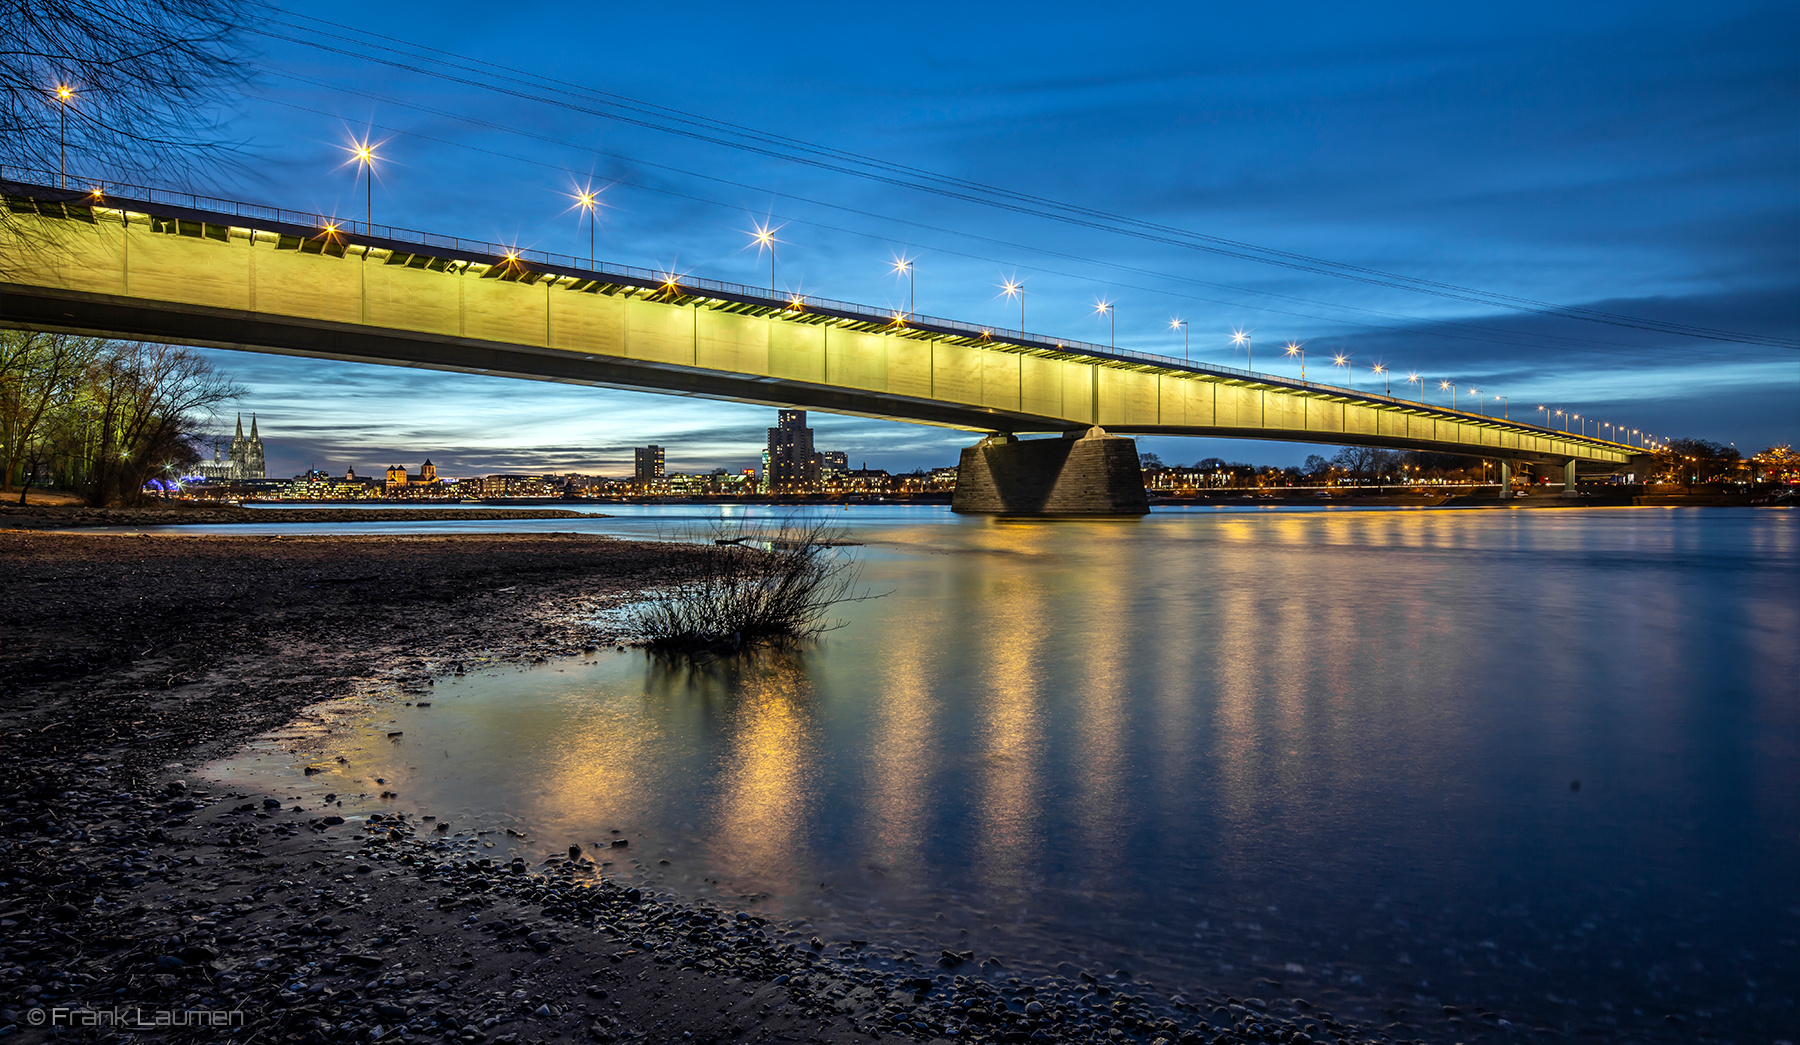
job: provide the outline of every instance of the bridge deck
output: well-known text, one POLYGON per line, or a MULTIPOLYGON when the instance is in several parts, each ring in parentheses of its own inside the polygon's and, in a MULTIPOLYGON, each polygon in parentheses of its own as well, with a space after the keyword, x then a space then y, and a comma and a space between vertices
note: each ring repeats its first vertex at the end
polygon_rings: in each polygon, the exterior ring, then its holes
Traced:
POLYGON ((0 223, 0 325, 658 391, 929 423, 978 431, 1055 432, 1098 426, 1121 433, 1226 436, 1408 448, 1543 461, 1581 460, 1618 467, 1642 453, 1636 447, 1397 398, 1075 342, 661 273, 620 268, 390 229, 366 236, 324 218, 195 198, 170 202, 92 196, 23 185, 4 185, 7 213, 0 223))

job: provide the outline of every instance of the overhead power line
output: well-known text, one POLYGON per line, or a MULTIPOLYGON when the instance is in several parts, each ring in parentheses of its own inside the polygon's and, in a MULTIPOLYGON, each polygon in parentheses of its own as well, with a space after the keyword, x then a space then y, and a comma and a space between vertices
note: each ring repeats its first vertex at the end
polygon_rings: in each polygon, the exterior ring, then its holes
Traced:
POLYGON ((623 96, 272 7, 269 16, 250 30, 270 38, 534 102, 910 190, 1162 244, 1339 279, 1510 310, 1703 339, 1782 348, 1800 348, 1798 340, 1653 319, 1493 292, 1217 237, 928 171, 623 96), (376 42, 316 39, 319 30, 278 17, 282 15, 364 37, 376 42), (273 24, 299 35, 274 31, 273 24))

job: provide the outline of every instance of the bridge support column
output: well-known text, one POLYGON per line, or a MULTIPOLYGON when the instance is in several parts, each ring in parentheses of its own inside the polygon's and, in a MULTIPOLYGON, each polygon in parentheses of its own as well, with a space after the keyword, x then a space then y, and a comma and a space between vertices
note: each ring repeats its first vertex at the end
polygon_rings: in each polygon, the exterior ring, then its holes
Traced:
POLYGON ((1563 466, 1564 478, 1564 488, 1561 496, 1570 497, 1578 496, 1577 482, 1576 459, 1570 458, 1565 461, 1563 466))
POLYGON ((1500 490, 1499 495, 1501 500, 1509 500, 1513 497, 1511 488, 1512 476, 1512 461, 1503 459, 1499 463, 1500 490))
POLYGON ((952 505, 954 512, 1030 516, 1142 516, 1150 511, 1135 440, 1107 434, 1096 425, 1077 437, 1019 440, 1009 434, 990 436, 962 451, 952 505))

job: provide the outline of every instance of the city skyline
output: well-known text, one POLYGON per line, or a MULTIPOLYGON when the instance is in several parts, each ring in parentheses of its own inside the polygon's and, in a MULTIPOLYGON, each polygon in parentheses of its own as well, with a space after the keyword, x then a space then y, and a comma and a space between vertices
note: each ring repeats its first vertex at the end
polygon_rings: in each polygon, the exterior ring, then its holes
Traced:
MULTIPOLYGON (((722 42, 649 38, 596 74, 580 42, 485 22, 324 4, 309 15, 351 24, 341 51, 379 43, 360 29, 550 77, 570 89, 610 91, 1021 192, 1239 241, 1531 300, 1791 340, 1796 329, 1792 136, 1781 131, 1795 95, 1795 58, 1775 44, 1795 22, 1787 8, 1741 3, 1702 11, 1673 5, 1440 12, 1373 22, 1321 4, 1291 16, 1237 11, 1188 33, 1199 12, 1162 12, 1170 32, 1149 40, 1129 22, 1051 7, 1015 30, 1028 47, 970 63, 929 34, 900 29, 879 68, 841 58, 863 27, 855 14, 798 21, 799 47, 756 53, 722 42), (697 62, 726 74, 694 78, 697 62)), ((346 215, 371 207, 376 221, 586 256, 591 235, 599 259, 765 285, 789 289, 978 322, 1027 328, 1103 343, 1115 322, 1121 346, 1297 374, 1278 347, 1291 338, 1311 347, 1310 378, 1342 382, 1329 357, 1347 354, 1360 385, 1376 363, 1506 395, 1511 408, 1546 403, 1653 431, 1759 446, 1796 438, 1794 351, 1511 310, 1191 250, 893 188, 557 107, 547 88, 512 98, 284 40, 263 39, 266 70, 234 117, 248 163, 189 187, 346 215), (345 150, 357 138, 376 143, 373 192, 345 150), (1253 333, 1253 358, 1230 342, 1236 329, 1253 333), (752 234, 769 228, 773 259, 752 234)), ((757 452, 765 407, 212 351, 301 446, 291 461, 380 460, 409 443, 466 446, 462 470, 619 466, 611 457, 649 440, 702 467, 729 467, 757 452), (594 418, 628 419, 631 441, 595 429, 594 418)), ((902 471, 952 459, 969 433, 814 413, 833 445, 881 447, 870 464, 902 471)), ((1298 462, 1318 446, 1155 439, 1144 449, 1181 460, 1213 455, 1298 462)), ((957 10, 926 13, 998 34, 1006 18, 957 10)))

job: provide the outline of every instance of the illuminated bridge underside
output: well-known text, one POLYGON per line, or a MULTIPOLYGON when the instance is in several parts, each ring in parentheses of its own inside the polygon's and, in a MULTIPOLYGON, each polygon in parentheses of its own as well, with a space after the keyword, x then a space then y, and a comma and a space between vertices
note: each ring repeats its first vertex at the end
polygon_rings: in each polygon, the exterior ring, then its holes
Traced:
POLYGON ((252 229, 229 215, 131 203, 93 208, 14 196, 0 228, 0 325, 672 393, 1002 432, 1070 432, 1097 425, 1118 433, 1241 437, 1418 449, 1543 462, 1581 461, 1616 469, 1631 462, 1635 449, 1519 423, 1216 370, 973 336, 920 322, 903 326, 746 294, 703 293, 600 273, 522 265, 502 258, 459 256, 400 241, 323 239, 315 229, 266 223, 252 229))

